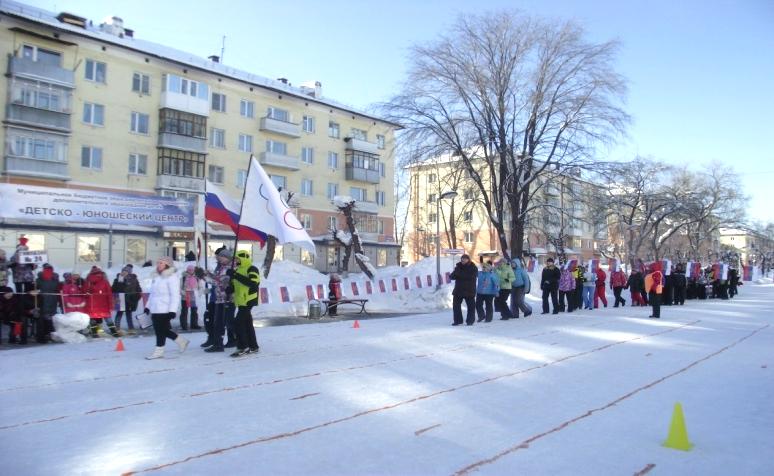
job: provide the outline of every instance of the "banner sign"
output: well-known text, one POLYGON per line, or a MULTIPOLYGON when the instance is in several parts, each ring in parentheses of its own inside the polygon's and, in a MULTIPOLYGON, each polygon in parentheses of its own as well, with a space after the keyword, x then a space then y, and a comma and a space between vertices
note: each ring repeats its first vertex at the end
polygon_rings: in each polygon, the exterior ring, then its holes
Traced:
POLYGON ((21 264, 39 264, 48 262, 48 257, 46 251, 20 251, 18 254, 18 262, 21 264))
POLYGON ((124 225, 193 227, 194 221, 193 204, 188 200, 155 196, 123 193, 103 192, 79 189, 69 189, 0 183, 0 216, 6 218, 44 220, 63 222, 94 223, 124 225))

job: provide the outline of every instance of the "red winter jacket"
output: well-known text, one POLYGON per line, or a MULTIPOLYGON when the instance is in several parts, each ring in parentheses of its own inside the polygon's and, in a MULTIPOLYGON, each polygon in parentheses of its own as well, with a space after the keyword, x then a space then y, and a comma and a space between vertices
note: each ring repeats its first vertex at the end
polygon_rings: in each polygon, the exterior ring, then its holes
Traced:
POLYGON ((101 319, 111 317, 114 305, 112 289, 103 272, 99 271, 92 271, 87 277, 83 287, 84 292, 88 295, 87 298, 86 312, 92 319, 101 319))
POLYGON ((627 284, 627 277, 624 272, 619 270, 620 271, 614 271, 611 275, 611 289, 618 287, 624 288, 627 284))
POLYGON ((64 284, 61 291, 63 303, 63 309, 64 313, 75 312, 87 313, 86 304, 87 300, 80 286, 70 280, 64 284))
POLYGON ((606 273, 600 268, 599 267, 596 271, 597 280, 596 281, 596 287, 604 287, 605 285, 605 281, 607 277, 606 273))

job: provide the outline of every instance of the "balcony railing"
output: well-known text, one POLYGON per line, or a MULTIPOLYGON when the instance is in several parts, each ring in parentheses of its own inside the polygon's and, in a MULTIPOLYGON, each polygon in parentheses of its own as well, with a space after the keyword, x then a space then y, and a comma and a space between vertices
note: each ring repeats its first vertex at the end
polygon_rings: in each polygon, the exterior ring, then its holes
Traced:
POLYGON ((196 192, 204 192, 205 188, 205 179, 201 178, 170 175, 158 175, 157 180, 156 189, 172 189, 196 192))
POLYGON ((65 132, 70 132, 71 128, 71 119, 70 114, 48 110, 35 108, 12 103, 7 105, 7 120, 28 125, 50 128, 65 132))
POLYGON ((171 133, 159 132, 158 145, 159 147, 190 151, 203 154, 207 154, 207 148, 206 139, 171 133))
POLYGON ((190 113, 201 116, 209 117, 210 108, 210 104, 209 100, 204 99, 170 91, 165 91, 161 93, 160 104, 161 109, 167 108, 190 113))
POLYGON ((345 148, 348 150, 355 150, 365 152, 376 155, 380 154, 377 144, 362 140, 351 137, 346 137, 345 140, 346 144, 345 148))
POLYGON ((351 164, 346 164, 345 171, 347 180, 352 180, 366 182, 376 184, 380 183, 380 172, 377 170, 356 167, 351 164))
POLYGON ((22 58, 9 55, 9 73, 13 76, 25 77, 36 80, 40 80, 61 85, 70 88, 74 88, 74 75, 73 71, 56 66, 40 62, 34 61, 28 58, 22 58))
POLYGON ((259 162, 261 165, 265 165, 293 170, 300 170, 300 163, 299 158, 291 156, 270 152, 262 152, 259 156, 259 162))
POLYGON ((363 201, 355 201, 354 210, 358 212, 370 214, 378 214, 379 209, 379 205, 375 202, 363 201))
POLYGON ((16 175, 45 178, 63 180, 70 180, 71 178, 68 174, 68 163, 64 162, 36 159, 27 157, 11 156, 6 156, 4 172, 9 175, 16 175))
POLYGON ((283 121, 269 117, 262 117, 260 120, 260 130, 262 131, 271 132, 290 137, 297 138, 301 136, 301 128, 299 124, 283 121))

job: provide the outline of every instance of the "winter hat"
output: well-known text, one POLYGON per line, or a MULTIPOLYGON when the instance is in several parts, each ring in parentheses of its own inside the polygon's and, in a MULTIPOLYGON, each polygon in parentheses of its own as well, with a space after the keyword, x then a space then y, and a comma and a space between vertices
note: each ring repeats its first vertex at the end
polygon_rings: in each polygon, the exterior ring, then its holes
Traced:
POLYGON ((467 254, 463 254, 460 259, 466 259, 470 260, 470 256, 467 254))
POLYGON ((133 267, 130 263, 129 265, 124 266, 121 271, 123 272, 132 273, 133 269, 133 267))
POLYGON ((165 256, 160 258, 157 261, 157 263, 162 263, 171 268, 173 264, 171 257, 165 256))
POLYGON ((43 264, 43 269, 52 269, 53 271, 53 266, 51 264, 47 263, 43 264))
POLYGON ((89 273, 89 274, 102 272, 102 271, 98 266, 94 265, 91 269, 89 273))
POLYGON ((220 250, 219 250, 217 254, 218 257, 224 257, 230 259, 234 256, 233 255, 231 251, 225 248, 220 250))
POLYGON ((27 246, 28 240, 29 239, 23 236, 21 237, 20 237, 18 241, 20 246, 27 246))
POLYGON ((193 273, 195 270, 195 266, 193 265, 189 265, 186 267, 186 271, 189 273, 193 273))

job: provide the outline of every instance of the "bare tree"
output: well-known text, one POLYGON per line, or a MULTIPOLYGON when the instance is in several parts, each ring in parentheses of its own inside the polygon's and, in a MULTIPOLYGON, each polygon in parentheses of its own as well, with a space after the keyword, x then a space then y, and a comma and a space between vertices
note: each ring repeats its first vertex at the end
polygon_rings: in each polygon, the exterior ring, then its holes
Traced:
POLYGON ((583 28, 572 22, 557 24, 531 18, 509 11, 459 17, 449 34, 426 46, 416 46, 412 49, 408 78, 400 93, 382 108, 388 119, 405 125, 404 137, 429 157, 451 153, 478 192, 505 255, 521 254, 527 217, 534 207, 533 195, 553 175, 571 167, 582 167, 591 164, 596 145, 610 141, 622 131, 629 118, 619 105, 626 88, 622 77, 614 71, 613 64, 618 46, 616 42, 592 43, 585 40, 583 28))
POLYGON ((339 210, 345 217, 347 226, 348 234, 345 240, 337 231, 333 230, 333 238, 345 248, 345 254, 342 266, 344 271, 348 271, 349 260, 354 250, 355 261, 361 269, 370 279, 374 279, 374 269, 363 252, 362 245, 353 214, 356 204, 355 199, 347 202, 336 205, 339 210))

